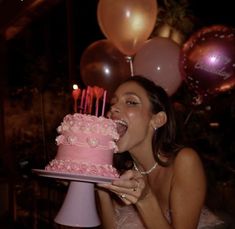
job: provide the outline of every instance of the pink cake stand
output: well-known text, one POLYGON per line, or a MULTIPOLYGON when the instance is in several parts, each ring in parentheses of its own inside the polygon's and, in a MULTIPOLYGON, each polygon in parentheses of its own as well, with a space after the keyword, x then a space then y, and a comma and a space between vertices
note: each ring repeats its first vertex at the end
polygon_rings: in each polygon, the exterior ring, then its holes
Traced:
POLYGON ((59 224, 75 227, 94 227, 100 225, 99 217, 97 211, 95 200, 94 183, 82 182, 78 182, 72 181, 74 182, 70 182, 69 188, 64 200, 63 204, 55 218, 55 222, 59 224))
POLYGON ((69 180, 70 184, 66 195, 62 205, 60 209, 55 218, 55 222, 59 224, 74 227, 95 227, 100 225, 100 221, 97 210, 95 198, 95 194, 94 187, 95 183, 104 183, 110 182, 116 178, 109 178, 105 177, 75 174, 56 172, 37 169, 33 169, 33 172, 41 176, 60 179, 69 180))

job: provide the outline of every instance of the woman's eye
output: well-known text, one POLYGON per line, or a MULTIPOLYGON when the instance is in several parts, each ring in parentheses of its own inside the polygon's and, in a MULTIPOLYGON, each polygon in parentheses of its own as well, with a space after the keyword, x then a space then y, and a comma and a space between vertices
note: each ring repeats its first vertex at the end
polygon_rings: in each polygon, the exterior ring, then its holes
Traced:
POLYGON ((128 100, 127 99, 126 104, 131 105, 135 105, 140 104, 138 102, 130 100, 128 100))

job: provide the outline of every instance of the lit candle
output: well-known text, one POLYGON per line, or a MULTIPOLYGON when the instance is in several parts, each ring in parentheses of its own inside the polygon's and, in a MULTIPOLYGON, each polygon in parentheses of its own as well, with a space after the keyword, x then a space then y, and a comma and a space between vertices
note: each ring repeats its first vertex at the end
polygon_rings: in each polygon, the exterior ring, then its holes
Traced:
POLYGON ((104 116, 105 108, 106 100, 107 94, 107 90, 105 90, 103 95, 103 99, 102 112, 102 116, 104 116))
POLYGON ((72 95, 74 100, 74 112, 77 113, 77 101, 80 95, 81 91, 78 86, 79 85, 74 84, 73 87, 72 95))

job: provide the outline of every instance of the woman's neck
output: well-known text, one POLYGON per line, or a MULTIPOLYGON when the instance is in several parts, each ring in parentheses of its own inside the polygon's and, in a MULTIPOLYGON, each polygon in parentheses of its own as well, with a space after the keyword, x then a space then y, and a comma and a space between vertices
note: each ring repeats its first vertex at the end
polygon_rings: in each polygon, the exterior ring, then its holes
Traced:
POLYGON ((145 150, 137 154, 137 153, 130 152, 131 155, 133 159, 134 165, 134 169, 138 171, 143 174, 147 173, 148 174, 154 170, 157 166, 157 163, 153 156, 153 152, 151 150, 150 152, 145 150))

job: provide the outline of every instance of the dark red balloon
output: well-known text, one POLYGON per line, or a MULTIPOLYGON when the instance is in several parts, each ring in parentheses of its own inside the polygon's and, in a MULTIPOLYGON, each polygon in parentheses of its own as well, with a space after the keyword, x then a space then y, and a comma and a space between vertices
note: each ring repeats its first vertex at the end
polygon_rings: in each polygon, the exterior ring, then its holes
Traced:
POLYGON ((85 85, 90 86, 98 86, 106 89, 108 93, 108 98, 112 94, 119 84, 129 77, 131 76, 131 71, 129 62, 123 54, 108 40, 104 39, 105 40, 100 40, 93 43, 85 49, 82 55, 80 63, 80 69, 81 77, 85 85))
POLYGON ((209 27, 203 28, 191 36, 182 46, 180 58, 180 71, 187 85, 198 97, 196 103, 199 104, 211 97, 234 88, 235 84, 235 29, 221 25, 215 25, 209 27))

